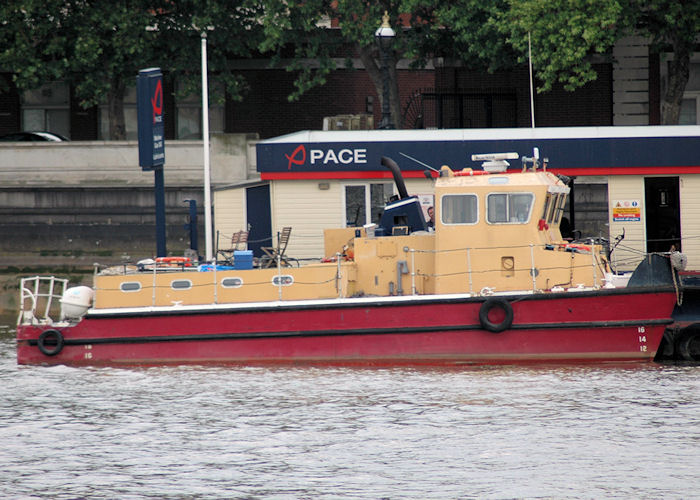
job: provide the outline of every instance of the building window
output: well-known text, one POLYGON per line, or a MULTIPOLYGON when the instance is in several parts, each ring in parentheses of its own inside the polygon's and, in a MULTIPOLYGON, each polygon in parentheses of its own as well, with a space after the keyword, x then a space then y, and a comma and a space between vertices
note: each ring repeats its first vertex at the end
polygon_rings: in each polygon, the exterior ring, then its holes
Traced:
POLYGON ((700 92, 685 92, 681 105, 679 119, 679 125, 695 125, 700 124, 699 118, 700 116, 699 109, 700 111, 700 92))
MULTIPOLYGON (((689 78, 685 88, 681 106, 678 125, 695 125, 700 124, 700 56, 693 56, 689 68, 689 78)), ((669 67, 673 54, 666 54, 665 59, 669 62, 665 65, 662 64, 661 68, 662 86, 661 91, 665 94, 668 84, 669 67)))
POLYGON ((42 86, 36 89, 23 92, 21 101, 22 111, 22 129, 26 131, 48 131, 62 135, 70 138, 70 97, 69 86, 63 82, 54 82, 42 86))
MULTIPOLYGON (((134 86, 127 89, 124 98, 123 103, 126 137, 127 140, 138 140, 137 104, 137 88, 134 86)), ((99 138, 102 140, 109 140, 109 116, 107 103, 105 102, 98 107, 99 117, 99 138)))
MULTIPOLYGON (((188 140, 198 140, 202 139, 202 94, 191 94, 186 97, 177 100, 176 127, 177 139, 188 140)), ((224 109, 223 105, 212 102, 211 96, 216 94, 217 92, 211 92, 209 106, 209 129, 210 133, 224 133, 224 109)), ((212 90, 217 90, 222 95, 224 90, 216 88, 218 84, 213 82, 212 90)))
MULTIPOLYGON (((176 126, 176 139, 189 140, 202 140, 202 118, 201 95, 192 94, 185 98, 177 99, 175 112, 176 126)), ((137 88, 134 86, 127 89, 123 102, 126 133, 127 140, 138 140, 137 103, 137 88)), ((219 104, 213 104, 210 100, 209 113, 209 127, 210 133, 224 133, 224 106, 219 104)), ((105 140, 109 139, 109 116, 106 102, 99 107, 100 121, 100 139, 105 140)), ((173 111, 165 109, 166 114, 173 111)))
POLYGON ((344 197, 346 220, 346 227, 359 227, 371 223, 378 223, 386 203, 393 193, 393 184, 389 183, 365 183, 363 184, 354 184, 345 186, 344 197))

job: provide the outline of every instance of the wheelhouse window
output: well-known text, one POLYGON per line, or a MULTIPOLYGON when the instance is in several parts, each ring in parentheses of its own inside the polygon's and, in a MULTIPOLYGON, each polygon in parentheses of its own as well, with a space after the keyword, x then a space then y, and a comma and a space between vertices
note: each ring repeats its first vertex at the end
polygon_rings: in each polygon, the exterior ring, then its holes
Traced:
POLYGON ((510 192, 508 193, 493 193, 488 195, 487 200, 487 222, 492 224, 497 223, 503 223, 524 224, 529 222, 534 200, 534 193, 510 192))
POLYGON ((559 223, 564 210, 567 196, 562 193, 547 193, 544 211, 542 218, 544 220, 549 224, 559 223))
POLYGON ((567 199, 567 194, 559 194, 557 197, 557 205, 553 220, 555 223, 559 223, 561 219, 564 212, 567 199))
POLYGON ((478 220, 478 207, 477 196, 473 194, 462 194, 458 195, 444 195, 441 200, 441 220, 443 224, 475 224, 478 220))

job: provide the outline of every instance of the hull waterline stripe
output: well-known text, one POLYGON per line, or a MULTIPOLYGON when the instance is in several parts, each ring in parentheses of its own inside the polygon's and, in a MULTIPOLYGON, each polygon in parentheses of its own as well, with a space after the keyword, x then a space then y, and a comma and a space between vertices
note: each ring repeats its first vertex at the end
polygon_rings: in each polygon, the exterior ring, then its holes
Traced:
MULTIPOLYGON (((441 326, 382 328, 335 330, 288 331, 259 332, 175 335, 79 339, 65 338, 64 345, 69 346, 73 345, 126 344, 148 343, 235 340, 270 338, 310 337, 333 336, 431 333, 453 331, 482 330, 481 326, 477 324, 471 325, 453 325, 441 326)), ((527 330, 558 329, 565 330, 585 328, 610 328, 629 327, 672 324, 673 319, 642 320, 553 323, 534 323, 519 325, 514 325, 508 330, 527 330)), ((37 345, 37 339, 29 339, 28 344, 33 346, 37 345)))

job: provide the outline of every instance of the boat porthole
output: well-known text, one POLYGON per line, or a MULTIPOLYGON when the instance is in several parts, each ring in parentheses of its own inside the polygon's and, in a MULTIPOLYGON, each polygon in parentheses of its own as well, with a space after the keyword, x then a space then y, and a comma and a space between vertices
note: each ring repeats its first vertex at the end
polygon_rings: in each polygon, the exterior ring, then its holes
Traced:
POLYGON ((123 292, 137 292, 141 290, 141 283, 139 282, 124 282, 120 284, 120 290, 123 292))
POLYGON ((189 280, 173 280, 171 283, 171 288, 174 290, 187 290, 192 288, 192 282, 189 280))
POLYGON ((42 353, 47 356, 53 356, 61 352, 64 345, 64 338, 61 332, 57 330, 50 329, 42 332, 37 341, 37 346, 42 353))
POLYGON ((236 277, 228 277, 223 279, 222 278, 221 285, 223 288, 239 288, 243 285, 243 281, 242 278, 236 277))
POLYGON ((290 275, 276 275, 272 277, 272 284, 275 286, 291 286, 294 282, 294 277, 290 275))
POLYGON ((514 316, 512 307, 509 302, 501 298, 488 298, 482 305, 479 312, 479 319, 481 327, 486 330, 494 333, 498 333, 504 331, 512 326, 514 316), (495 308, 499 308, 503 311, 504 317, 501 322, 494 322, 489 319, 489 313, 495 308))

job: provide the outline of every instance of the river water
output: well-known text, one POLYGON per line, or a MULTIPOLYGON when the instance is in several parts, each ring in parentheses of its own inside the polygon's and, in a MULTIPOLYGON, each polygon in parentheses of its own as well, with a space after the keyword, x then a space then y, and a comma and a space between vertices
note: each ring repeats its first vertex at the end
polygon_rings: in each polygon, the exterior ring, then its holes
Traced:
POLYGON ((641 364, 622 366, 515 366, 448 369, 380 369, 285 367, 178 367, 118 368, 18 367, 12 335, 0 334, 0 490, 3 498, 21 499, 132 498, 410 499, 439 498, 700 498, 700 366, 641 364))

